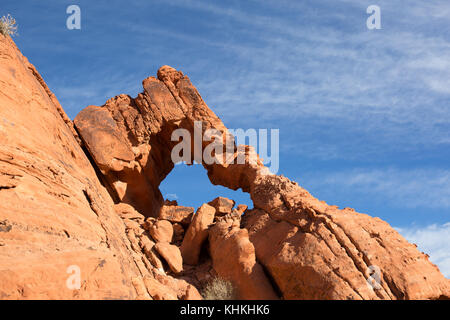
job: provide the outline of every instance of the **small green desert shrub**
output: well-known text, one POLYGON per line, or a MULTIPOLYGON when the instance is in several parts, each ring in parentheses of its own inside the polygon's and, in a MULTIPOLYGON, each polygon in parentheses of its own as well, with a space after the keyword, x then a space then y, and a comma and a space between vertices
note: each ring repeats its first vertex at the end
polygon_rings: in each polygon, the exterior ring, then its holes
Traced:
POLYGON ((17 29, 16 20, 8 14, 7 16, 3 16, 0 20, 0 33, 4 35, 5 36, 13 36, 17 34, 17 29))
POLYGON ((235 289, 230 281, 225 280, 221 278, 214 278, 207 284, 202 293, 203 298, 206 300, 235 300, 235 289))

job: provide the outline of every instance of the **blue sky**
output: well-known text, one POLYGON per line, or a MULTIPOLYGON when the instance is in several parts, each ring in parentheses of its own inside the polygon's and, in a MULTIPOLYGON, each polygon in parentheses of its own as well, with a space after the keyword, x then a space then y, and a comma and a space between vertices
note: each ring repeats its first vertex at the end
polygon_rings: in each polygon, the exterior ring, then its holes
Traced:
MULTIPOLYGON (((417 243, 450 277, 450 42, 450 1, 433 1, 318 0, 310 1, 198 1, 178 0, 124 1, 2 0, 0 15, 11 13, 19 22, 19 35, 14 39, 21 50, 36 66, 71 118, 89 104, 101 105, 110 97, 124 92, 135 97, 141 90, 141 80, 155 73, 160 66, 168 64, 187 73, 207 103, 229 128, 255 128, 280 129, 280 173, 296 181, 321 200, 382 218, 401 231, 408 239, 417 243), (82 20, 81 30, 68 30, 66 8, 72 4, 80 5, 82 20), (366 8, 373 3, 381 7, 381 30, 368 30, 366 8)), ((161 187, 163 193, 178 198, 179 203, 197 207, 219 195, 229 196, 239 202, 250 203, 249 197, 245 194, 211 186, 203 169, 198 166, 177 166, 161 187)))

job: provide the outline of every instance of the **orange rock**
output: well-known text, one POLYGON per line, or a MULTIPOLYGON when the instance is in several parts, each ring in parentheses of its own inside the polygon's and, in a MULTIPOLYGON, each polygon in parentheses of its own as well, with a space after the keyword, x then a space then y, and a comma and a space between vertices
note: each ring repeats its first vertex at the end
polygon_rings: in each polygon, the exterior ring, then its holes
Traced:
POLYGON ((0 34, 0 219, 4 222, 0 236, 0 299, 135 299, 139 295, 131 280, 141 275, 129 250, 123 222, 113 209, 114 204, 110 196, 98 179, 95 171, 79 144, 71 122, 37 71, 19 51, 11 39, 0 34), (80 290, 76 285, 77 270, 80 270, 80 290))
MULTIPOLYGON (((250 222, 251 213, 245 220, 258 259, 273 279, 284 298, 295 299, 430 299, 449 296, 449 284, 437 268, 423 255, 402 238, 395 230, 380 220, 348 210, 340 210, 316 199, 295 183, 284 177, 274 175, 265 167, 253 148, 249 146, 233 146, 231 159, 244 158, 246 163, 224 163, 203 164, 212 183, 235 190, 240 189, 249 193, 262 220, 250 222), (382 273, 381 289, 375 290, 367 285, 367 279, 376 266, 382 273), (275 241, 266 235, 270 232, 274 234, 275 241)), ((152 192, 144 191, 146 199, 139 197, 128 198, 127 202, 138 208, 152 203, 152 212, 159 212, 163 202, 158 200, 159 184, 173 168, 170 153, 174 145, 169 134, 175 129, 182 128, 193 134, 194 121, 201 121, 203 130, 214 128, 223 133, 224 139, 229 136, 227 129, 216 115, 210 110, 186 75, 168 66, 158 69, 158 79, 150 78, 144 80, 144 93, 133 99, 126 96, 118 96, 105 104, 121 133, 137 151, 135 160, 142 166, 138 171, 149 182, 148 187, 152 192), (133 117, 123 117, 123 110, 127 110, 133 117), (169 107, 161 107, 163 99, 169 107), (143 151, 151 149, 150 156, 143 151)), ((195 232, 195 215, 191 225, 187 231, 181 247, 186 263, 196 264, 201 246, 207 232, 207 227, 200 228, 202 232, 195 232)), ((129 169, 125 167, 119 174, 105 173, 109 179, 118 179, 131 190, 143 190, 136 177, 129 177, 129 169)), ((222 217, 218 217, 217 221, 238 223, 243 206, 222 217)), ((201 147, 205 149, 210 142, 204 141, 201 147)))
POLYGON ((171 270, 176 274, 177 274, 183 271, 183 260, 181 255, 180 250, 177 246, 169 244, 170 243, 164 242, 158 242, 155 246, 156 251, 159 253, 168 264, 171 270))
POLYGON ((166 199, 164 202, 164 205, 167 206, 178 206, 178 204, 177 200, 170 200, 166 199))
POLYGON ((166 287, 169 288, 175 292, 179 300, 202 300, 201 296, 197 289, 186 281, 182 279, 177 279, 167 275, 159 273, 155 273, 155 279, 157 280, 166 287))
POLYGON ((190 224, 194 212, 194 208, 175 205, 164 205, 161 209, 160 213, 159 211, 158 219, 167 220, 173 223, 179 223, 183 225, 187 226, 190 224))
POLYGON ((174 237, 173 238, 175 243, 180 243, 180 246, 184 237, 185 231, 182 225, 181 224, 175 223, 173 226, 174 233, 174 237))
POLYGON ((203 204, 197 211, 193 218, 184 238, 182 244, 180 248, 184 263, 191 265, 195 265, 198 264, 201 248, 204 242, 208 236, 208 228, 213 222, 215 214, 215 209, 207 204, 203 204))
POLYGON ((155 241, 158 242, 165 242, 169 243, 172 241, 173 235, 173 229, 172 225, 169 221, 165 220, 157 220, 150 228, 149 230, 150 234, 155 241))
POLYGON ((148 292, 144 282, 143 280, 137 277, 132 279, 133 286, 134 286, 138 294, 138 295, 136 299, 139 300, 152 300, 148 292))
POLYGON ((249 231, 250 239, 255 246, 257 259, 266 269, 277 284, 285 299, 435 299, 449 295, 449 286, 442 274, 428 259, 384 221, 357 213, 353 210, 340 210, 314 198, 308 192, 286 178, 278 176, 264 176, 256 180, 251 192, 256 210, 244 214, 244 225, 249 231), (375 270, 379 271, 379 285, 368 285, 371 275, 375 270))
POLYGON ((123 219, 135 220, 141 222, 143 222, 145 218, 142 214, 138 213, 133 207, 127 204, 123 203, 119 203, 114 206, 115 212, 123 219))
POLYGON ((185 300, 203 300, 202 296, 200 294, 197 289, 193 286, 192 285, 188 285, 186 292, 186 294, 180 299, 185 300))
POLYGON ((132 220, 126 219, 123 220, 123 221, 125 225, 126 229, 128 229, 137 230, 141 228, 141 225, 137 222, 132 220))
POLYGON ((208 204, 216 209, 216 215, 218 216, 222 216, 227 214, 231 212, 235 204, 235 202, 234 201, 224 197, 218 197, 216 198, 210 202, 208 204))
MULTIPOLYGON (((153 188, 153 184, 149 183, 149 179, 142 174, 143 170, 142 165, 137 159, 145 156, 148 151, 145 146, 137 147, 127 140, 122 128, 123 124, 115 122, 114 115, 109 112, 107 108, 103 108, 94 106, 89 106, 80 112, 75 119, 74 123, 77 129, 81 134, 83 142, 95 161, 96 164, 103 174, 110 187, 113 197, 124 203, 132 204, 139 212, 147 216, 156 216, 163 201, 162 196, 159 191, 153 188)), ((120 104, 122 100, 131 101, 125 97, 121 96, 114 100, 120 104)))
POLYGON ((261 266, 256 260, 254 245, 249 240, 247 229, 240 229, 239 226, 234 225, 230 222, 221 221, 215 224, 211 229, 209 233, 210 252, 215 270, 220 277, 231 281, 237 290, 237 299, 259 300, 273 300, 278 298, 268 279, 267 279, 261 266))
POLYGON ((159 270, 164 270, 163 265, 155 250, 155 243, 148 238, 145 234, 142 234, 139 238, 139 246, 142 250, 146 257, 153 267, 159 270))
POLYGON ((176 291, 169 287, 160 283, 159 281, 154 278, 148 276, 144 278, 144 282, 147 289, 152 298, 156 300, 178 300, 177 293, 176 291))
POLYGON ((247 210, 248 206, 243 204, 239 204, 235 210, 240 214, 242 215, 247 210))

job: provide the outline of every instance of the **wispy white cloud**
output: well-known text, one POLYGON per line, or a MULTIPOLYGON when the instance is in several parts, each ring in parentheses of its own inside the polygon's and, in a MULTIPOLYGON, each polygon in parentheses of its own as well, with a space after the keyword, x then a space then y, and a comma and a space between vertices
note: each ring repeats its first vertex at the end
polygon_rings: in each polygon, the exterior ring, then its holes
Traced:
POLYGON ((173 193, 167 193, 169 194, 165 194, 165 199, 172 200, 177 200, 178 198, 177 194, 173 193))
POLYGON ((330 192, 350 193, 355 197, 362 196, 371 200, 371 202, 379 201, 387 205, 404 208, 450 208, 450 170, 438 169, 403 169, 388 168, 384 169, 361 169, 345 170, 337 172, 305 174, 299 181, 301 185, 303 180, 306 185, 312 188, 321 190, 325 193, 330 192))
MULTIPOLYGON (((448 82, 450 78, 450 40, 445 34, 429 33, 402 25, 403 21, 430 23, 421 2, 413 2, 405 5, 383 2, 382 7, 387 16, 402 12, 398 20, 388 20, 383 30, 371 32, 365 29, 366 12, 361 9, 366 4, 355 1, 347 1, 350 10, 341 16, 343 9, 334 3, 322 1, 322 5, 329 3, 328 8, 322 10, 303 4, 292 4, 288 6, 289 10, 298 13, 298 19, 289 19, 227 7, 209 2, 169 0, 168 4, 211 14, 245 26, 239 31, 252 41, 237 41, 209 40, 209 44, 231 54, 238 63, 219 71, 207 61, 203 61, 202 74, 196 84, 212 108, 226 120, 233 122, 242 119, 250 126, 264 122, 275 127, 279 122, 306 121, 304 117, 315 117, 348 124, 348 128, 366 134, 383 132, 389 144, 396 138, 402 140, 398 148, 421 144, 433 145, 447 143, 450 134, 444 127, 450 125, 450 106, 447 102, 450 94, 448 82), (308 26, 306 12, 315 12, 323 22, 308 26), (323 23, 333 18, 337 24, 323 23)), ((186 43, 208 45, 204 38, 178 32, 173 37, 186 43)), ((263 4, 278 11, 287 10, 279 2, 267 1, 263 4)), ((223 34, 235 32, 231 23, 223 26, 223 34)), ((443 2, 439 2, 440 6, 449 7, 443 2)))
POLYGON ((430 260, 438 266, 443 274, 448 278, 450 278, 450 223, 445 223, 447 224, 439 225, 435 224, 424 227, 417 227, 415 226, 403 228, 396 228, 407 240, 418 245, 418 249, 426 253, 430 256, 430 260))
POLYGON ((425 2, 418 0, 413 3, 417 5, 404 5, 405 9, 409 10, 411 14, 415 15, 415 16, 423 18, 446 19, 450 16, 450 3, 445 0, 437 0, 425 2))
POLYGON ((125 70, 117 70, 109 69, 96 69, 97 72, 92 72, 89 76, 85 76, 81 79, 77 77, 72 79, 70 74, 57 77, 48 82, 52 84, 56 82, 52 89, 55 94, 71 119, 75 117, 79 111, 89 105, 102 105, 110 98, 120 94, 129 94, 135 96, 142 91, 141 80, 143 79, 138 80, 139 76, 127 73, 125 70))
MULTIPOLYGON (((147 60, 154 59, 162 64, 182 61, 183 69, 192 79, 209 105, 227 124, 279 128, 282 122, 284 130, 289 130, 288 123, 301 126, 312 118, 321 119, 331 127, 336 123, 358 135, 384 135, 377 143, 379 151, 393 146, 393 140, 402 140, 396 147, 403 150, 419 145, 449 144, 450 132, 444 128, 450 125, 450 106, 447 102, 450 95, 450 38, 444 33, 431 33, 406 25, 413 20, 420 25, 436 22, 423 14, 429 9, 433 12, 445 12, 449 6, 444 0, 427 4, 414 0, 406 5, 381 0, 384 21, 383 30, 369 31, 365 28, 365 2, 349 0, 337 4, 333 1, 318 1, 315 5, 288 1, 254 1, 255 11, 243 5, 230 6, 223 3, 189 0, 156 0, 160 7, 187 10, 185 23, 189 24, 192 16, 199 15, 198 24, 211 32, 204 33, 199 29, 181 28, 171 23, 159 25, 147 20, 134 23, 116 22, 120 30, 124 30, 135 43, 129 58, 136 64, 150 65, 147 60), (160 49, 165 53, 165 59, 156 55, 160 49), (229 60, 222 64, 215 56, 229 60), (389 18, 395 14, 399 19, 389 18), (220 29, 216 24, 220 20, 220 29)), ((118 93, 135 94, 140 91, 141 74, 132 76, 129 72, 130 64, 94 66, 95 72, 86 79, 86 74, 72 75, 80 79, 80 86, 74 81, 58 82, 54 88, 57 95, 71 109, 81 108, 90 100, 96 103, 118 93)), ((344 152, 334 145, 331 151, 322 146, 322 154, 332 153, 334 158, 342 157, 344 152)), ((281 142, 287 145, 296 144, 292 139, 281 142)), ((146 77, 156 70, 149 70, 146 77)), ((146 10, 158 9, 147 6, 146 10)), ((138 1, 129 0, 137 6, 138 1)))

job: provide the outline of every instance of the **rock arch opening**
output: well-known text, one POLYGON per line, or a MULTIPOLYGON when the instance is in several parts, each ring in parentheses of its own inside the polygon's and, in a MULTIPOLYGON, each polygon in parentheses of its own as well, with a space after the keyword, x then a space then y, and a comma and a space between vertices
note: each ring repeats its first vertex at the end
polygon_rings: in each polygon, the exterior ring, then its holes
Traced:
POLYGON ((240 190, 234 190, 218 185, 212 185, 208 177, 207 173, 201 165, 193 165, 189 166, 185 164, 177 164, 173 169, 161 183, 159 188, 165 200, 176 200, 180 205, 197 208, 203 204, 209 202, 218 197, 223 197, 231 199, 235 201, 235 206, 242 204, 247 205, 249 209, 253 208, 253 203, 249 194, 240 190))
POLYGON ((170 67, 164 66, 158 70, 158 78, 150 77, 143 81, 144 91, 135 98, 125 95, 119 95, 109 100, 101 107, 89 106, 80 112, 75 119, 74 123, 86 148, 110 186, 114 193, 114 198, 131 205, 145 216, 158 216, 164 202, 164 198, 159 188, 161 183, 174 168, 174 161, 172 152, 184 138, 188 145, 180 154, 189 163, 201 163, 206 170, 211 184, 251 193, 251 187, 255 179, 262 173, 267 171, 252 148, 248 146, 236 146, 233 137, 221 121, 208 107, 186 75, 170 67), (209 161, 202 156, 209 150, 215 161, 209 161), (181 132, 174 140, 174 132, 181 132), (210 148, 215 144, 220 144, 219 148, 210 148), (214 136, 204 137, 214 131, 214 136))

